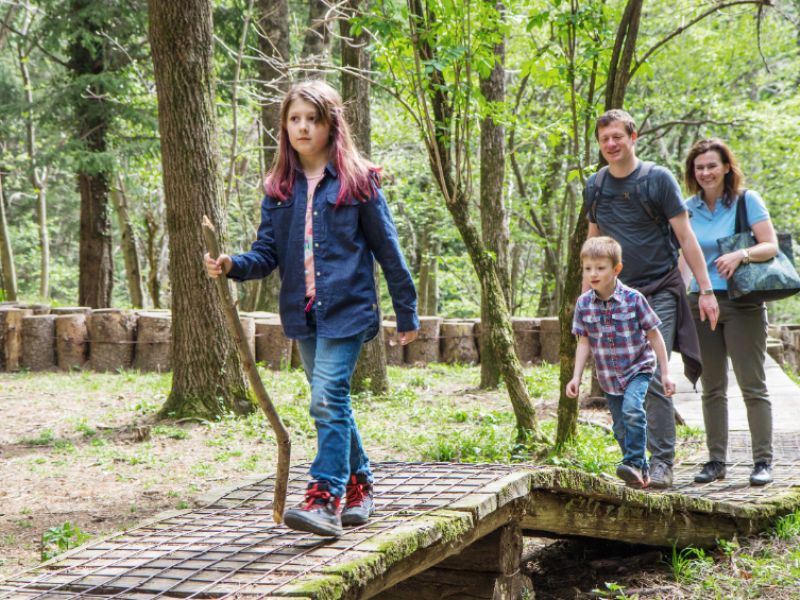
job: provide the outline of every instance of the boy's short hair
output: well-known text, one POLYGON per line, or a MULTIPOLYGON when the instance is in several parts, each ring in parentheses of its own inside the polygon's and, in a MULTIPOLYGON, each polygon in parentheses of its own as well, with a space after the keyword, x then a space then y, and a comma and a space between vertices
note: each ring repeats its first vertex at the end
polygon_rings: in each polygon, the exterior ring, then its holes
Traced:
POLYGON ((622 262, 622 250, 620 244, 612 238, 607 236, 589 238, 583 245, 580 254, 581 265, 586 258, 592 259, 607 258, 611 260, 613 268, 622 262))
POLYGON ((604 113, 597 119, 595 129, 595 136, 598 141, 599 139, 599 128, 606 127, 615 122, 620 121, 625 125, 626 132, 630 137, 636 130, 636 125, 634 120, 628 112, 618 109, 613 109, 604 113))

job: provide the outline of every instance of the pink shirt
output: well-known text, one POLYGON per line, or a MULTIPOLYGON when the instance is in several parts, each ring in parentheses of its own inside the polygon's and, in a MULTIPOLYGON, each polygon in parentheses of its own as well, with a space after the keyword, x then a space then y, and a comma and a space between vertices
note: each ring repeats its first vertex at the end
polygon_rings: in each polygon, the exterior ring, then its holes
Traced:
POLYGON ((317 176, 311 177, 307 177, 308 187, 307 206, 305 218, 304 239, 304 272, 306 293, 305 293, 306 298, 315 296, 315 279, 314 264, 313 241, 313 196, 318 184, 320 183, 324 175, 324 171, 317 176))

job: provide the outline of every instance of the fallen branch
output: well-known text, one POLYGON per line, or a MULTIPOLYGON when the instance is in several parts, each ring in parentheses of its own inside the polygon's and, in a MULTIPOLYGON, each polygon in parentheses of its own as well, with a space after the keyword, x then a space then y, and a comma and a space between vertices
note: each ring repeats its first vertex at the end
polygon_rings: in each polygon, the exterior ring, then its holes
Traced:
MULTIPOLYGON (((227 321, 233 332, 235 341, 246 373, 261 408, 267 417, 276 436, 278 447, 278 460, 273 503, 273 518, 276 523, 282 523, 288 485, 291 451, 291 441, 289 435, 268 394, 258 373, 253 355, 249 346, 234 303, 230 294, 226 276, 223 272, 216 279, 217 287, 227 321)), ((208 217, 203 216, 203 230, 210 257, 215 260, 219 257, 220 251, 214 227, 208 217)))

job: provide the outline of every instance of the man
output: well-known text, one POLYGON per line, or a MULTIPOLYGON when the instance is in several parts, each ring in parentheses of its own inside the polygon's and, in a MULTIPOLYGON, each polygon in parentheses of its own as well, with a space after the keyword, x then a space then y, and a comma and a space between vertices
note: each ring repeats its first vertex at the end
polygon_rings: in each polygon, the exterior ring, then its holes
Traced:
MULTIPOLYGON (((668 351, 679 348, 684 361, 687 376, 695 382, 700 375, 699 345, 686 298, 686 290, 677 267, 679 247, 701 290, 699 306, 702 319, 709 318, 713 330, 716 324, 718 309, 701 249, 689 223, 689 214, 677 181, 667 169, 642 162, 635 157, 636 127, 632 117, 623 110, 610 110, 597 119, 595 134, 608 167, 589 177, 585 194, 589 223, 588 237, 609 236, 620 242, 625 266, 619 276, 622 282, 644 294, 662 323, 660 329, 668 351)), ((645 402, 647 417, 647 445, 650 452, 650 488, 665 489, 672 485, 672 469, 675 452, 675 419, 672 399, 665 395, 659 368, 651 380, 645 402)), ((588 284, 584 281, 583 292, 588 291, 588 284)))

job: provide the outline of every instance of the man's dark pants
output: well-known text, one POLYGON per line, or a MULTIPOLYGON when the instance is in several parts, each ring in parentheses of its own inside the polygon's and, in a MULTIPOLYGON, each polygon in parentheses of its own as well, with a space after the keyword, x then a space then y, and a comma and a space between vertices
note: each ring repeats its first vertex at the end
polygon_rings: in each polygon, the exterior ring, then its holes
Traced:
MULTIPOLYGON (((651 380, 645 402, 645 407, 647 419, 647 448, 651 455, 651 465, 655 462, 662 462, 672 467, 674 461, 676 434, 674 408, 672 399, 665 396, 661 378, 661 370, 660 365, 656 370, 651 380)), ((677 298, 666 290, 661 290, 654 295, 651 307, 662 322, 660 330, 666 346, 668 359, 670 357, 675 338, 677 325, 677 298)))

